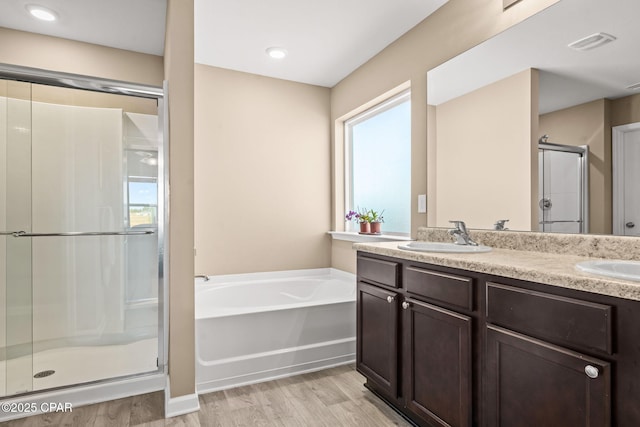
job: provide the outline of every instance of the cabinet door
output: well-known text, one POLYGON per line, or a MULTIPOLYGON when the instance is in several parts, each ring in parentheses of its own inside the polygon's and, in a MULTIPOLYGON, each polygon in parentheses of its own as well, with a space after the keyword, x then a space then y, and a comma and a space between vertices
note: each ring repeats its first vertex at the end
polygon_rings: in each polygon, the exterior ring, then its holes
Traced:
POLYGON ((471 348, 472 318, 428 304, 408 299, 402 305, 404 313, 403 361, 405 385, 404 392, 407 407, 417 415, 426 420, 430 425, 445 426, 469 426, 473 423, 471 418, 472 398, 472 353, 471 348))
POLYGON ((392 398, 396 398, 398 394, 398 367, 397 362, 398 340, 398 295, 399 294, 360 282, 358 286, 357 311, 357 370, 372 381, 392 398))
POLYGON ((609 363, 501 328, 489 325, 487 329, 486 410, 487 426, 526 426, 601 427, 610 425, 610 367, 609 363))

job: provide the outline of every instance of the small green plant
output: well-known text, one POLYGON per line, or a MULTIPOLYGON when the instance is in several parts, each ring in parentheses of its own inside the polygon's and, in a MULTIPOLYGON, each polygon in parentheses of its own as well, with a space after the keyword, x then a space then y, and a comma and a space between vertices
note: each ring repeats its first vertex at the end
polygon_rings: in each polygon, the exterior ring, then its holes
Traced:
POLYGON ((372 209, 358 209, 358 211, 351 210, 347 213, 345 217, 347 221, 353 221, 361 223, 384 222, 383 216, 384 210, 378 213, 378 212, 372 209))
POLYGON ((384 222, 384 220, 383 216, 384 210, 378 213, 378 212, 371 209, 369 212, 370 221, 368 221, 372 223, 379 222, 384 222))

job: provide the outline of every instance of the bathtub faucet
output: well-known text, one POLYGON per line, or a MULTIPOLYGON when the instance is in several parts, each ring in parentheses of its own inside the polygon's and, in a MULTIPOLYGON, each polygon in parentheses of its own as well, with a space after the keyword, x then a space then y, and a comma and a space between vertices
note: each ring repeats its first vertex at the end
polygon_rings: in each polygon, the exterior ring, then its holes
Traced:
POLYGON ((205 282, 210 280, 208 276, 206 275, 195 275, 196 280, 198 278, 202 278, 205 282))

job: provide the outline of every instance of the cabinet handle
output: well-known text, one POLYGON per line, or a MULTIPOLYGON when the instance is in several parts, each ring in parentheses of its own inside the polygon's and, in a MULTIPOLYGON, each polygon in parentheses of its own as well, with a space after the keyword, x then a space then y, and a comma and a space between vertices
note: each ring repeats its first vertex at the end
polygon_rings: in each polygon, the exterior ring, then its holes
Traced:
POLYGON ((410 303, 405 301, 402 304, 402 308, 406 310, 407 309, 410 307, 410 303))
POLYGON ((585 370, 586 375, 590 378, 594 379, 598 377, 599 376, 599 372, 598 368, 591 365, 587 365, 584 370, 585 370))
POLYGON ((388 303, 392 303, 395 299, 395 297, 393 296, 387 296, 387 301, 388 303))

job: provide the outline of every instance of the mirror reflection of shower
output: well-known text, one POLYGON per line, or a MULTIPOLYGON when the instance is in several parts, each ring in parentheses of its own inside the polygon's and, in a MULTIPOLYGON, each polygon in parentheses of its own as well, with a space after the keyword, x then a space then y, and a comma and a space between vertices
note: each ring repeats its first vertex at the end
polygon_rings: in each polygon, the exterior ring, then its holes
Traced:
POLYGON ((539 138, 538 149, 538 186, 539 190, 538 205, 539 231, 561 233, 588 233, 589 228, 588 219, 588 167, 589 163, 588 158, 589 153, 588 146, 574 146, 551 143, 547 134, 539 138))

